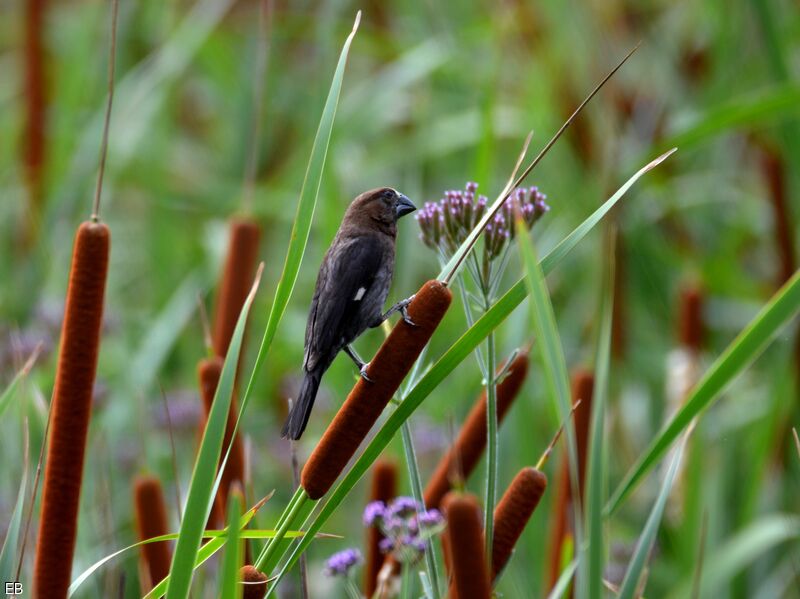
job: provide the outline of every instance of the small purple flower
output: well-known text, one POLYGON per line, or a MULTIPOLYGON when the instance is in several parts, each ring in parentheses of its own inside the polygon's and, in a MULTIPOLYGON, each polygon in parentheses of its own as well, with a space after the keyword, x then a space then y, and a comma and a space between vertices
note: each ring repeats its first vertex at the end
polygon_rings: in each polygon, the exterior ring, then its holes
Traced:
POLYGON ((394 499, 389 505, 388 511, 391 516, 396 516, 402 518, 407 518, 417 512, 419 508, 419 505, 416 500, 412 497, 401 496, 394 499))
POLYGON ((346 576, 353 567, 361 563, 363 559, 361 552, 353 548, 349 548, 334 554, 326 561, 325 574, 330 577, 339 576, 346 576))
POLYGON ((387 536, 395 536, 401 532, 406 526, 406 521, 402 518, 392 515, 388 515, 382 522, 382 529, 387 536))
POLYGON ((433 528, 441 525, 444 521, 440 512, 436 509, 431 509, 418 514, 417 519, 419 527, 424 528, 433 528))
POLYGON ((383 520, 387 516, 386 505, 381 501, 371 501, 365 508, 363 514, 363 522, 365 527, 370 527, 383 520))
POLYGON ((383 537, 379 542, 379 548, 382 553, 390 553, 394 548, 394 540, 389 537, 383 537))
MULTIPOLYGON (((485 195, 477 195, 478 184, 474 182, 467 182, 464 190, 446 190, 440 202, 428 202, 416 216, 421 232, 420 239, 430 248, 452 255, 466 239, 470 232, 480 221, 486 212, 489 202, 485 195)), ((516 230, 514 222, 517 212, 521 215, 526 227, 530 229, 533 225, 549 208, 545 201, 547 197, 534 186, 529 188, 518 188, 513 190, 485 229, 484 238, 484 276, 488 276, 490 265, 508 246, 508 241, 514 239, 516 230)))

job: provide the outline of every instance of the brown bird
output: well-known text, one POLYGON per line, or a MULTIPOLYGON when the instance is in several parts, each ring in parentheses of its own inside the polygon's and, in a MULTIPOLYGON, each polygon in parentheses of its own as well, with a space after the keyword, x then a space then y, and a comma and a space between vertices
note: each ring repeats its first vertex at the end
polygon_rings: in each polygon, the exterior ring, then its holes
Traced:
POLYGON ((366 379, 366 365, 349 345, 367 328, 378 326, 398 309, 409 324, 413 324, 408 317, 407 308, 414 296, 401 301, 382 313, 391 283, 394 269, 397 219, 417 209, 405 195, 390 188, 379 188, 362 193, 349 206, 338 231, 323 260, 317 279, 306 329, 303 369, 304 377, 299 394, 282 429, 282 436, 298 440, 305 429, 322 377, 340 350, 344 349, 360 370, 361 375, 366 379))

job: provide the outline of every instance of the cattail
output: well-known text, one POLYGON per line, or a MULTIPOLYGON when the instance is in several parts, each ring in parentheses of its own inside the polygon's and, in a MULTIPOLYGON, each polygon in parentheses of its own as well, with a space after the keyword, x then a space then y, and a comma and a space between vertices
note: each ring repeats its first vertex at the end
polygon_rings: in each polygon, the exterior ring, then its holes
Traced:
MULTIPOLYGON (((370 501, 381 501, 387 504, 397 495, 397 467, 395 463, 384 459, 379 459, 374 463, 370 496, 370 501)), ((367 530, 367 556, 364 571, 365 578, 364 583, 366 597, 372 597, 377 587, 379 573, 384 562, 384 557, 379 545, 383 537, 378 526, 369 526, 367 530)))
POLYGON ((550 549, 549 580, 550 589, 556 582, 560 574, 562 553, 565 539, 573 533, 569 519, 569 511, 575 497, 583 498, 589 432, 591 423, 592 399, 594 380, 592 373, 584 370, 578 370, 573 374, 572 387, 573 403, 581 399, 581 403, 574 410, 579 490, 577 494, 572 487, 569 469, 569 461, 566 451, 562 455, 551 535, 550 549))
POLYGON ((683 48, 679 57, 679 67, 687 82, 693 86, 699 85, 702 81, 708 77, 711 69, 711 61, 709 55, 708 48, 697 43, 692 44, 683 48))
MULTIPOLYGON (((152 476, 140 476, 134 480, 134 497, 137 531, 139 542, 148 539, 168 534, 168 521, 162 487, 158 479, 152 476)), ((143 562, 148 576, 147 580, 142 581, 142 590, 147 592, 160 582, 168 575, 171 562, 171 550, 169 542, 164 541, 142 545, 140 549, 143 562)))
MULTIPOLYGON (((442 499, 451 488, 451 481, 454 473, 466 479, 475 468, 486 446, 487 436, 486 395, 484 391, 472 408, 453 446, 440 461, 424 492, 425 507, 430 508, 438 508, 442 499)), ((508 375, 496 388, 498 422, 502 422, 503 418, 522 387, 528 371, 528 352, 520 352, 509 367, 508 375)))
POLYGON ((75 544, 84 455, 91 412, 92 394, 98 357, 111 234, 107 226, 96 222, 84 222, 78 229, 75 241, 63 322, 61 345, 52 402, 52 426, 46 463, 34 574, 34 595, 41 597, 66 597, 70 579, 75 544))
POLYGON ((45 158, 46 97, 45 52, 43 40, 45 28, 45 16, 47 5, 46 0, 28 0, 24 3, 25 9, 24 62, 24 87, 26 118, 25 131, 23 138, 23 159, 24 173, 29 191, 30 203, 29 209, 31 226, 27 233, 29 238, 34 235, 41 208, 43 188, 43 170, 45 158))
POLYGON ((494 513, 494 534, 492 544, 492 582, 496 579, 507 563, 517 542, 523 531, 525 526, 538 505, 547 485, 547 478, 543 473, 535 468, 529 467, 521 470, 516 476, 496 507, 494 513))
POLYGON ((239 315, 252 285, 253 274, 255 273, 261 232, 258 224, 251 220, 242 218, 231 220, 229 241, 226 260, 216 303, 214 322, 213 343, 215 355, 225 358, 239 315))
POLYGON ((263 599, 267 590, 268 576, 259 571, 252 565, 245 565, 240 570, 243 586, 242 599, 263 599))
POLYGON ((681 291, 680 300, 679 334, 682 347, 691 352, 698 353, 702 350, 705 334, 703 318, 703 305, 704 301, 702 289, 695 287, 686 287, 681 291))
POLYGON ((760 164, 763 178, 768 186, 773 215, 774 237, 780 265, 776 285, 780 288, 794 273, 796 268, 794 224, 790 207, 787 201, 787 189, 785 164, 780 154, 771 148, 765 147, 762 153, 760 164))
MULTIPOLYGON (((243 487, 245 465, 243 445, 239 436, 232 436, 238 411, 234 403, 232 403, 227 422, 223 443, 223 448, 227 448, 233 438, 233 444, 220 483, 218 491, 219 505, 225 506, 230 489, 235 482, 239 482, 243 487)), ((198 365, 198 375, 205 416, 204 421, 208 418, 222 371, 224 360, 218 356, 201 360, 198 365)))
POLYGON ((573 402, 582 401, 574 412, 577 454, 578 462, 578 481, 581 500, 583 499, 585 482, 585 471, 588 460, 587 456, 589 436, 591 425, 592 401, 594 382, 594 377, 591 372, 584 370, 578 370, 573 374, 572 387, 573 402))
MULTIPOLYGON (((231 220, 229 242, 226 259, 217 299, 212 340, 215 354, 223 360, 226 355, 239 315, 252 285, 252 276, 255 271, 261 232, 258 224, 250 219, 239 218, 231 220)), ((231 400, 223 447, 227 447, 234 439, 219 488, 220 501, 221 505, 227 505, 228 492, 232 483, 238 480, 243 486, 245 465, 243 447, 239 433, 232 435, 238 413, 238 405, 234 395, 231 400)), ((208 415, 216 388, 215 382, 210 394, 204 394, 204 404, 208 415)))
POLYGON ((419 291, 409 306, 409 315, 415 327, 400 319, 369 365, 367 374, 373 382, 359 379, 306 463, 301 475, 301 485, 311 499, 316 500, 322 497, 330 488, 397 390, 448 309, 453 295, 444 284, 438 281, 428 281, 419 291))
POLYGON ((485 553, 479 503, 474 496, 449 493, 442 502, 447 522, 446 534, 452 570, 451 597, 455 595, 460 599, 489 599, 491 595, 490 582, 485 560, 485 553))

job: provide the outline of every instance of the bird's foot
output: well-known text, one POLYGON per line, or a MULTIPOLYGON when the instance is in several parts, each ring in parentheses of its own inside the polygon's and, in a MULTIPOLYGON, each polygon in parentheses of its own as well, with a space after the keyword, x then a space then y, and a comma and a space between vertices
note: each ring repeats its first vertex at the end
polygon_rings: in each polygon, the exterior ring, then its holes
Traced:
POLYGON ((414 327, 418 326, 410 317, 408 313, 408 305, 412 302, 416 295, 413 295, 408 298, 399 302, 399 307, 403 320, 409 325, 414 327))
POLYGON ((370 383, 371 383, 375 382, 367 375, 367 369, 369 365, 369 362, 362 364, 359 370, 360 374, 361 377, 366 381, 370 383))

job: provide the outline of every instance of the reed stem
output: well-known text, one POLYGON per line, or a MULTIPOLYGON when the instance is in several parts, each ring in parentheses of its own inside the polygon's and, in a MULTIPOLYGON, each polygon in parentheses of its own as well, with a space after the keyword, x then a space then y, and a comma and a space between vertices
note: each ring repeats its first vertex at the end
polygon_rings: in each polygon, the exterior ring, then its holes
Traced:
POLYGON ((484 534, 486 555, 486 563, 493 563, 491 558, 494 521, 494 513, 496 497, 498 459, 498 446, 499 442, 498 429, 498 419, 496 389, 494 374, 496 368, 495 339, 494 333, 490 333, 487 338, 487 370, 490 374, 487 378, 487 468, 484 514, 485 526, 484 534))

